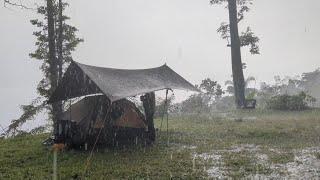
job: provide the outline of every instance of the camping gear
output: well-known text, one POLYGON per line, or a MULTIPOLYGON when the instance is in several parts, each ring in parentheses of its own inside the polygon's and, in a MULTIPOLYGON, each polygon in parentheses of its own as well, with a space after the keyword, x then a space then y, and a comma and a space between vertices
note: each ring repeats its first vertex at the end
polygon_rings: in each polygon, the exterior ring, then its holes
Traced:
POLYGON ((135 105, 135 104, 130 101, 125 99, 119 100, 112 104, 110 112, 107 114, 109 107, 107 97, 103 95, 99 95, 97 96, 88 96, 73 104, 61 115, 58 124, 58 133, 57 142, 63 142, 67 140, 67 144, 78 145, 86 143, 92 143, 100 129, 106 129, 102 132, 99 144, 114 144, 120 141, 133 139, 129 137, 143 137, 143 133, 146 132, 147 127, 144 116, 135 105), (108 122, 104 120, 108 118, 108 122))
POLYGON ((154 91, 166 89, 177 89, 195 91, 199 90, 179 75, 166 65, 155 68, 135 70, 128 70, 98 67, 86 65, 72 61, 57 88, 49 99, 48 103, 52 103, 78 97, 87 96, 73 104, 61 115, 59 120, 56 124, 56 128, 55 141, 68 143, 74 145, 81 145, 91 143, 117 144, 121 140, 137 140, 137 137, 144 138, 148 141, 155 141, 155 131, 153 123, 154 106, 155 100, 154 91), (145 117, 135 105, 135 104, 126 99, 137 95, 143 95, 141 98, 145 112, 145 117))
POLYGON ((68 68, 57 88, 53 93, 48 102, 51 103, 72 98, 93 94, 101 93, 107 96, 111 102, 130 97, 160 90, 167 89, 176 89, 199 92, 199 90, 175 72, 165 64, 165 65, 156 68, 136 70, 128 70, 98 67, 81 64, 73 61, 68 68))

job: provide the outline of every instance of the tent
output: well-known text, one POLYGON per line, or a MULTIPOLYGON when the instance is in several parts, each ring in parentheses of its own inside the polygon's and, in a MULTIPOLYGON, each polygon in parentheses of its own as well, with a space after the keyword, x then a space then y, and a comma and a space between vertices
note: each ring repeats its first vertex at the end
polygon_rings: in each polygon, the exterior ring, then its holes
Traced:
POLYGON ((59 142, 66 142, 72 145, 80 145, 87 142, 92 143, 101 128, 105 129, 101 135, 100 144, 114 144, 122 134, 122 139, 128 140, 132 137, 141 137, 146 130, 147 126, 145 117, 135 105, 134 103, 128 100, 124 99, 119 100, 113 103, 110 111, 107 115, 106 111, 109 107, 106 96, 102 95, 97 95, 95 96, 88 96, 71 105, 60 117, 58 124, 59 136, 57 137, 59 142))
MULTIPOLYGON (((130 70, 107 68, 86 65, 72 61, 57 88, 49 99, 49 103, 66 100, 77 97, 86 97, 70 106, 61 116, 57 126, 58 132, 58 139, 64 142, 68 141, 72 144, 82 144, 86 142, 95 142, 93 138, 100 134, 99 130, 104 129, 101 140, 108 143, 115 143, 120 135, 126 139, 132 139, 132 137, 143 137, 148 130, 148 120, 149 114, 145 108, 146 118, 134 104, 125 98, 165 89, 177 89, 194 91, 198 91, 194 86, 166 65, 150 69, 130 70)), ((151 117, 153 122, 153 111, 151 117)))

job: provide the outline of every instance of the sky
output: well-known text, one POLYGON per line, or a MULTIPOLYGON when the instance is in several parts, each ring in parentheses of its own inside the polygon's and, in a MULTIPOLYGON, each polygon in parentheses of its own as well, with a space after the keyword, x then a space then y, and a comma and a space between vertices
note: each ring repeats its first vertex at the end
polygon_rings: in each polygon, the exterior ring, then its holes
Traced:
MULTIPOLYGON (((66 12, 71 18, 70 23, 79 29, 78 35, 85 40, 77 49, 73 56, 75 61, 91 65, 118 68, 135 69, 156 67, 166 63, 173 69, 193 84, 198 84, 203 79, 208 77, 218 81, 221 85, 227 80, 231 79, 231 66, 230 51, 225 42, 216 31, 221 22, 228 20, 228 11, 222 6, 213 6, 209 4, 209 0, 96 0, 89 1, 81 0, 68 0, 70 6, 66 12)), ((257 81, 256 87, 261 82, 273 83, 274 75, 287 76, 294 76, 306 72, 312 71, 320 67, 320 60, 317 55, 320 50, 320 20, 320 0, 308 0, 302 1, 294 0, 255 0, 251 10, 246 16, 244 22, 239 23, 239 29, 243 30, 249 25, 260 39, 261 54, 252 56, 248 52, 247 48, 242 48, 242 59, 247 65, 245 76, 254 76, 257 81)), ((0 68, 0 125, 6 127, 12 119, 18 118, 21 113, 18 105, 27 104, 37 96, 35 89, 42 75, 39 69, 41 62, 32 59, 27 55, 34 50, 35 39, 32 34, 35 29, 28 21, 38 17, 35 11, 11 7, 7 8, 0 6, 0 59, 1 63, 0 68)), ((34 0, 21 0, 26 4, 34 7, 34 0)), ((34 121, 33 125, 38 123, 42 121, 34 121)), ((40 5, 43 1, 36 0, 40 5)))

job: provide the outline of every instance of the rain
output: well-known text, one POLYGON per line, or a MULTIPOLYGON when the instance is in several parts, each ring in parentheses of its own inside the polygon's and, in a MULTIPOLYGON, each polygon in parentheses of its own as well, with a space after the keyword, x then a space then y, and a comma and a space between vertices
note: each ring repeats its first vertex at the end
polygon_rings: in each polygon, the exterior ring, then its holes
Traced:
POLYGON ((76 1, 54 0, 3 0, 3 5, 0 9, 0 21, 3 25, 0 31, 1 82, 0 161, 0 179, 222 179, 320 179, 320 62, 318 57, 320 24, 318 20, 320 2, 313 0, 306 2, 238 0, 170 0, 76 1))

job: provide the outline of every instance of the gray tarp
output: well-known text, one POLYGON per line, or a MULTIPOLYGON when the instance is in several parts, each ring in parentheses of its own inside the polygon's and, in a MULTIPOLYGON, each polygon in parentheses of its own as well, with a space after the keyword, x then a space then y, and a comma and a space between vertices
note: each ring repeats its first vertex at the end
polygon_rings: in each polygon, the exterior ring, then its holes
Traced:
POLYGON ((86 65, 76 62, 72 62, 68 68, 61 82, 50 98, 49 103, 67 99, 91 94, 102 93, 106 95, 112 102, 128 97, 164 89, 178 89, 183 90, 198 91, 194 86, 166 65, 161 66, 156 68, 136 70, 131 70, 107 68, 86 65))

